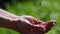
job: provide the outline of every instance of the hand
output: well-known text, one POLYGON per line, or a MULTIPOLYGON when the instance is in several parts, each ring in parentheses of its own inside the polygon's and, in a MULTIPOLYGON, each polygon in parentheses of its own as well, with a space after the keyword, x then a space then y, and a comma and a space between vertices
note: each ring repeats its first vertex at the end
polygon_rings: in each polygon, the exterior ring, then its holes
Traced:
POLYGON ((17 27, 20 33, 23 34, 44 34, 48 32, 50 29, 51 31, 51 27, 55 25, 56 21, 55 20, 51 20, 47 22, 44 22, 40 20, 38 20, 35 18, 31 16, 21 16, 17 18, 21 20, 18 20, 16 21, 18 26, 17 27))

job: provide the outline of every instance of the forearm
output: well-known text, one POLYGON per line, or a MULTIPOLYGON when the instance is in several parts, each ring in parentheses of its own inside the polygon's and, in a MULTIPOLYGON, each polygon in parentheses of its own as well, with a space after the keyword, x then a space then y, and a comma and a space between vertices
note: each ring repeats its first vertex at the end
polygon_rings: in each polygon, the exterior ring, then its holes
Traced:
POLYGON ((18 28, 17 23, 16 21, 18 20, 18 16, 15 15, 4 10, 0 9, 0 27, 7 28, 18 31, 18 30, 17 26, 18 28))
POLYGON ((0 9, 0 27, 7 28, 9 28, 14 29, 14 25, 15 26, 13 22, 12 24, 13 20, 14 20, 18 17, 17 16, 4 10, 0 9))
POLYGON ((12 18, 1 16, 0 14, 0 27, 4 28, 13 29, 11 30, 16 30, 16 27, 18 27, 14 24, 17 24, 13 21, 15 20, 10 19, 12 18))
POLYGON ((17 16, 4 10, 0 9, 0 15, 1 15, 12 18, 16 18, 17 16))
POLYGON ((12 22, 10 20, 6 19, 0 17, 0 27, 9 27, 9 24, 12 22))

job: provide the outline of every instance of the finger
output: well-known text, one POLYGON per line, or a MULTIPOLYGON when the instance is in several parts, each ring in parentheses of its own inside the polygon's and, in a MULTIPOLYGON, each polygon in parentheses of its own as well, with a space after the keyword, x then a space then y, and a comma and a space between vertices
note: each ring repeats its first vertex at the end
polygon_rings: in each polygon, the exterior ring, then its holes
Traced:
POLYGON ((45 24, 46 26, 45 25, 46 30, 45 28, 45 33, 49 31, 49 29, 50 31, 52 27, 56 24, 56 20, 51 20, 45 24))

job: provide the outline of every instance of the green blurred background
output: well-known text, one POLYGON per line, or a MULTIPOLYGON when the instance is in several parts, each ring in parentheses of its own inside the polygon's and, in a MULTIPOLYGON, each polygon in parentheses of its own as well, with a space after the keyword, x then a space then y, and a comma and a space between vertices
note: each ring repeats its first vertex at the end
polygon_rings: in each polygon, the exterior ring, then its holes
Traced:
MULTIPOLYGON (((9 12, 13 13, 13 14, 16 14, 16 15, 30 15, 40 19, 44 21, 49 21, 49 20, 56 20, 57 23, 56 24, 54 27, 52 27, 52 29, 47 34, 60 34, 60 0, 11 0, 12 2, 10 5, 9 3, 5 3, 4 7, 5 6, 5 10, 7 10, 9 12)), ((18 32, 14 31, 13 30, 7 29, 6 28, 0 28, 0 34, 20 34, 18 32)), ((1 1, 0 1, 1 2, 1 1)), ((0 3, 1 4, 1 3, 0 3)))

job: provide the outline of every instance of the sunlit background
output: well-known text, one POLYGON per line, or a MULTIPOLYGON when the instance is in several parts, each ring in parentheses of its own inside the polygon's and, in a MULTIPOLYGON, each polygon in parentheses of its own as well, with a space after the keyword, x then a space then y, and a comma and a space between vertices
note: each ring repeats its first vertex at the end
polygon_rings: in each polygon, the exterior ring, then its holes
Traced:
MULTIPOLYGON (((57 22, 55 26, 53 27, 52 28, 47 34, 60 34, 60 0, 0 0, 0 8, 12 13, 18 15, 30 15, 40 19, 43 21, 56 20, 56 22, 57 22)), ((4 28, 0 28, 0 34, 20 34, 18 32, 8 29, 4 28)))

